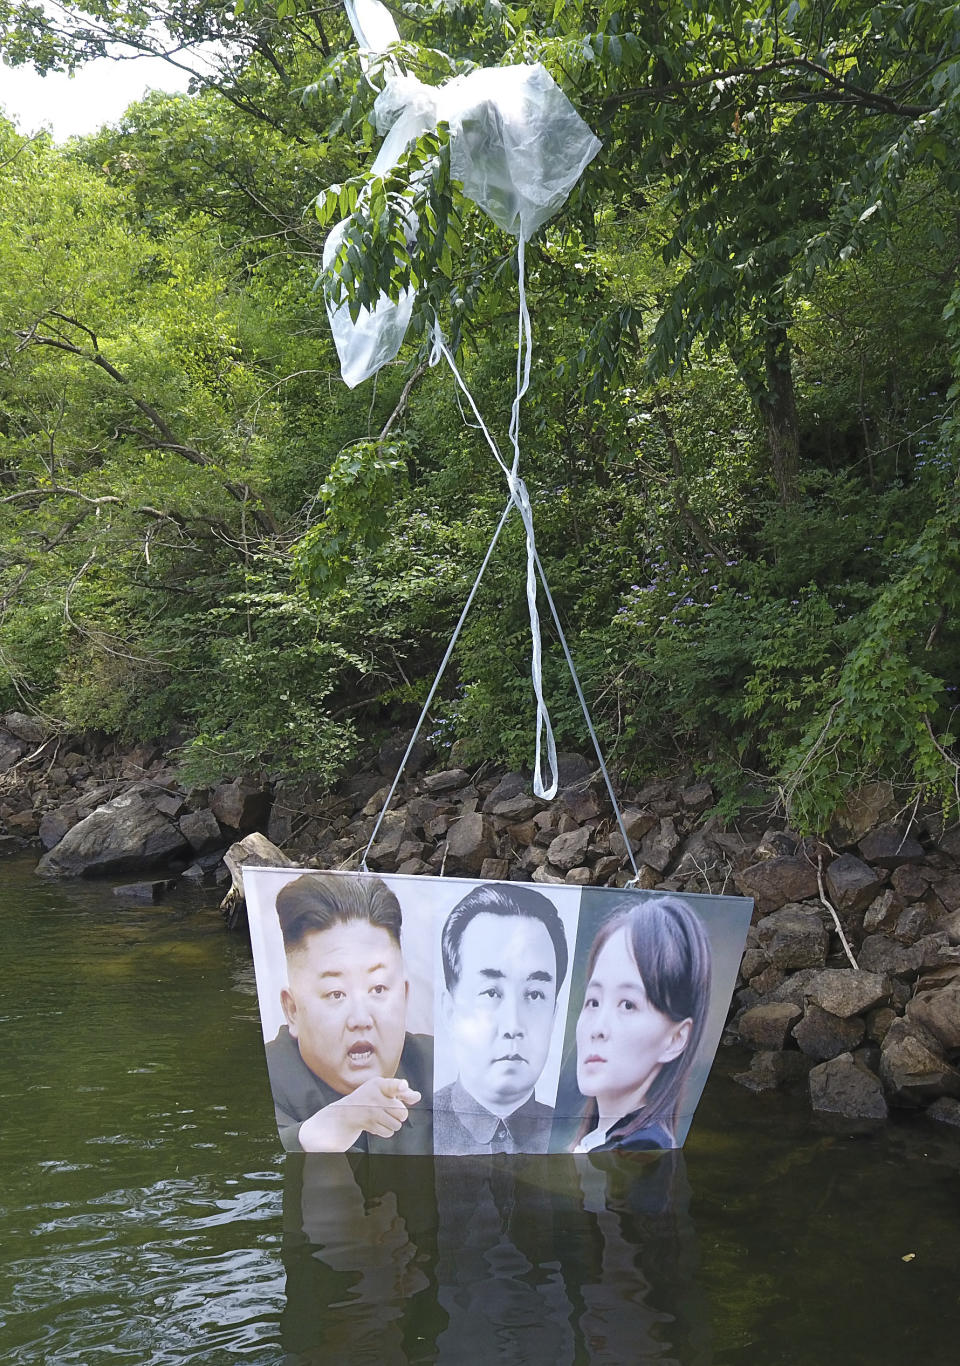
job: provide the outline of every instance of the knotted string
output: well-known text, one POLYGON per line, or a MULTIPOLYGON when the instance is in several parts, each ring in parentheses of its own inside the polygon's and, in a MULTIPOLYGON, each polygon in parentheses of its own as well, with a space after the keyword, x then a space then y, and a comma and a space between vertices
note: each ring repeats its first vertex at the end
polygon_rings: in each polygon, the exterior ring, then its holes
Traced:
POLYGON ((543 693, 541 628, 537 602, 537 576, 541 582, 581 707, 634 876, 627 886, 639 881, 639 872, 612 783, 554 601, 536 547, 531 503, 525 484, 519 476, 520 403, 530 384, 532 353, 532 333, 525 289, 524 239, 521 234, 518 247, 519 307, 516 393, 512 407, 509 434, 514 454, 511 468, 506 465, 446 342, 436 316, 432 332, 431 367, 445 359, 508 483, 509 497, 450 641, 361 860, 361 869, 368 871, 367 858, 389 808, 406 765, 509 514, 514 507, 519 513, 525 530, 527 557, 526 593, 531 630, 531 676, 537 703, 537 727, 533 791, 541 799, 551 801, 558 791, 559 779, 555 739, 543 693), (545 785, 542 774, 542 742, 544 731, 551 781, 545 785))

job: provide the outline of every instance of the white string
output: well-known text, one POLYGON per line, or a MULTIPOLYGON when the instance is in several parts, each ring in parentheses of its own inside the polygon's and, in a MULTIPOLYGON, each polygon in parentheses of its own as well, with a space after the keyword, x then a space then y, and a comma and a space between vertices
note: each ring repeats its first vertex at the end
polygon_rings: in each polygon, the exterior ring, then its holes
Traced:
POLYGON ((396 790, 425 718, 453 652, 456 643, 493 552, 513 505, 512 497, 506 505, 500 519, 438 670, 383 806, 372 831, 361 861, 361 870, 368 873, 367 859, 396 790))
POLYGON ((456 381, 466 398, 491 451, 507 481, 512 504, 519 511, 525 532, 527 557, 526 594, 531 634, 531 679, 536 701, 536 729, 533 791, 537 797, 549 801, 557 794, 559 783, 556 743, 543 690, 542 641, 537 599, 536 556, 535 536, 531 504, 525 484, 519 477, 519 405, 529 385, 531 369, 531 330, 524 285, 524 243, 521 237, 518 253, 521 298, 518 345, 517 390, 512 409, 510 437, 514 450, 513 465, 508 468, 443 337, 439 322, 435 317, 430 365, 436 365, 442 356, 447 362, 456 381), (544 780, 543 769, 544 746, 550 777, 549 783, 544 780))

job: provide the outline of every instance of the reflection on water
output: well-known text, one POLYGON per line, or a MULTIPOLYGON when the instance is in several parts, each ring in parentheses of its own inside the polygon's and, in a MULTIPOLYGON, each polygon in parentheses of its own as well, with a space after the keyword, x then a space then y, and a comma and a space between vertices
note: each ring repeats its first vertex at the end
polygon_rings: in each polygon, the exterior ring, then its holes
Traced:
POLYGON ((703 1301, 695 1286, 696 1238, 688 1212, 689 1190, 682 1153, 655 1156, 411 1158, 396 1160, 349 1155, 289 1156, 285 1176, 283 1260, 287 1275, 282 1335, 290 1366, 324 1361, 406 1363, 594 1363, 605 1366, 628 1362, 696 1365, 709 1360, 703 1301))
POLYGON ((54 886, 35 879, 31 865, 0 867, 0 1358, 4 1366, 384 1366, 429 1363, 510 1366, 655 1363, 659 1366, 956 1366, 960 1251, 960 1134, 917 1121, 858 1138, 812 1119, 804 1102, 745 1094, 722 1075, 744 1064, 722 1057, 681 1155, 430 1158, 283 1155, 276 1136, 248 949, 239 937, 226 935, 216 911, 186 897, 158 907, 122 908, 96 884, 54 886))

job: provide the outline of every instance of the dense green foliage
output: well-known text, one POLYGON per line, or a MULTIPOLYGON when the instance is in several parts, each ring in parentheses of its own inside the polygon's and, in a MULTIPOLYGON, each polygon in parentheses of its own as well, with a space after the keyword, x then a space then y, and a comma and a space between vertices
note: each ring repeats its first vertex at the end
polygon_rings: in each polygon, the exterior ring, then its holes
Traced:
MULTIPOLYGON (((524 475, 534 503, 539 549, 607 750, 626 777, 691 759, 718 782, 727 810, 759 786, 803 824, 823 823, 848 788, 881 773, 902 793, 956 801, 954 718, 960 661, 956 385, 960 361, 959 6, 836 4, 474 5, 438 0, 397 10, 406 41, 394 59, 433 83, 470 64, 542 59, 605 143, 570 203, 528 247, 527 281, 535 328, 534 380, 523 413, 524 475)), ((0 0, 0 45, 10 59, 61 68, 114 44, 155 45, 161 15, 181 62, 193 43, 230 33, 232 44, 190 97, 151 96, 113 128, 59 148, 0 123, 0 704, 39 710, 67 725, 178 743, 195 778, 244 769, 336 775, 368 734, 415 718, 507 496, 481 435, 463 417, 449 375, 428 367, 422 328, 437 309, 483 412, 504 440, 513 381, 516 293, 512 243, 462 197, 449 177, 444 129, 417 142, 394 174, 369 185, 371 99, 342 16, 290 4, 182 8, 66 5, 57 24, 35 6, 0 0), (353 393, 340 382, 317 281, 324 225, 359 197, 353 303, 416 284, 415 328, 398 362, 353 393), (432 231, 408 244, 401 228, 410 199, 432 231)), ((534 736, 521 526, 512 519, 495 554, 431 722, 437 738, 460 741, 465 756, 529 764, 534 736)), ((584 748, 582 716, 549 628, 546 678, 561 745, 584 748)))

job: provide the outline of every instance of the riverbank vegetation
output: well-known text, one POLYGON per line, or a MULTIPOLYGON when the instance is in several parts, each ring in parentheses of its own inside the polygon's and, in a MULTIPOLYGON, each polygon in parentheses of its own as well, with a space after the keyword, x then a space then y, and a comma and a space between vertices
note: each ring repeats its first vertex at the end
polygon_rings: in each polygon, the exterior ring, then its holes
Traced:
MULTIPOLYGON (((955 713, 960 669, 956 390, 960 348, 960 20, 956 6, 843 4, 469 5, 440 0, 398 8, 405 65, 433 82, 469 63, 542 59, 605 144, 576 196, 527 249, 535 367, 523 419, 524 475, 534 506, 539 549, 611 764, 628 780, 692 760, 734 811, 746 792, 763 791, 801 826, 822 825, 846 790, 882 775, 901 795, 956 803, 955 713)), ((341 383, 318 284, 326 186, 353 184, 371 158, 370 93, 340 12, 261 3, 160 12, 182 61, 194 42, 219 35, 221 68, 188 96, 151 95, 111 128, 60 147, 0 125, 0 709, 34 710, 67 726, 178 745, 187 774, 200 781, 245 771, 336 777, 371 734, 415 719, 507 497, 502 478, 443 370, 428 367, 424 328, 437 308, 484 414, 504 439, 513 384, 516 284, 511 242, 470 209, 449 181, 444 134, 421 139, 384 190, 354 297, 372 298, 386 245, 393 249, 392 288, 419 284, 418 333, 379 378, 351 392, 341 383), (422 249, 396 232, 411 193, 446 238, 428 277, 422 249), (427 171, 411 191, 402 174, 412 163, 427 171)), ((467 759, 529 763, 534 729, 520 521, 513 518, 499 544, 430 724, 467 759)), ((159 42, 150 6, 66 6, 66 24, 9 0, 0 6, 5 55, 55 69, 113 44, 159 42)), ((560 747, 583 748, 582 719, 557 643, 547 633, 546 679, 560 747)))

